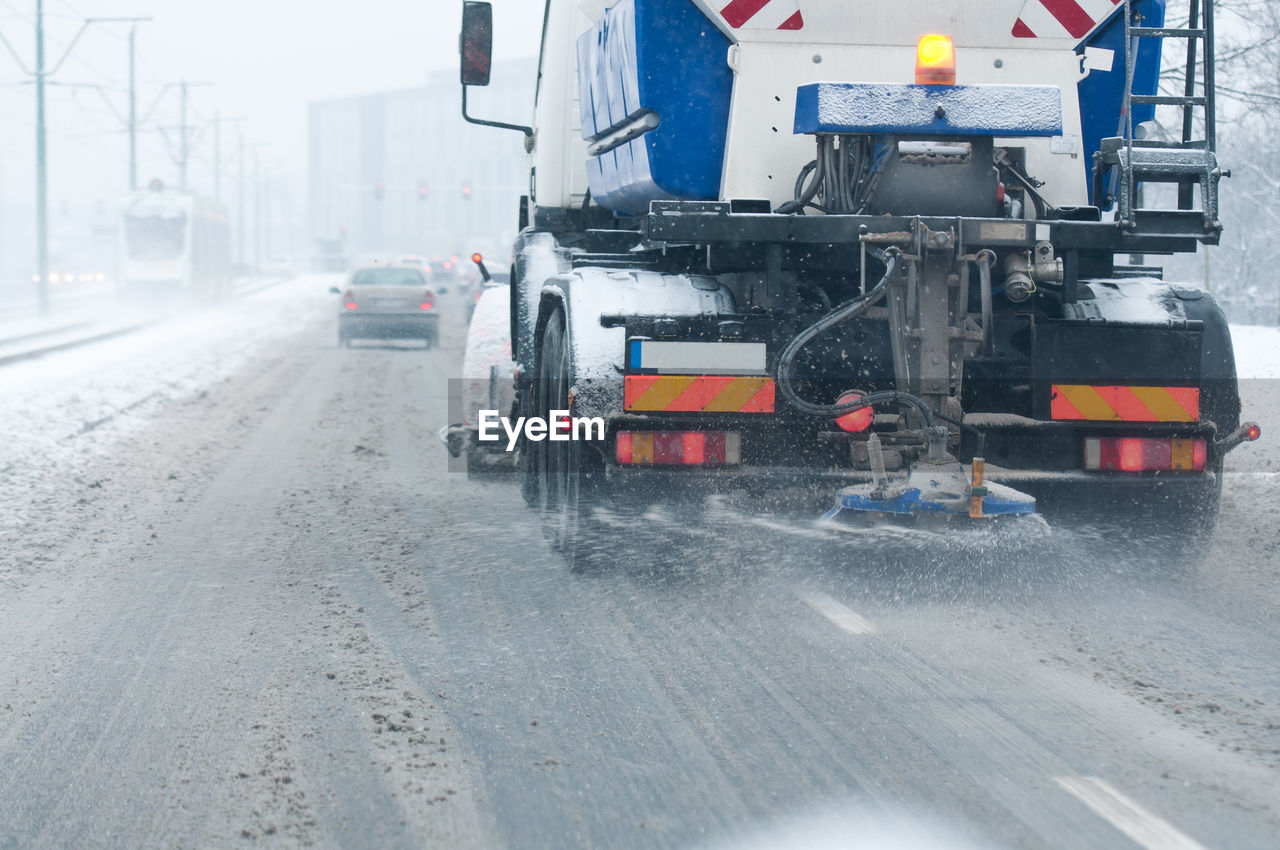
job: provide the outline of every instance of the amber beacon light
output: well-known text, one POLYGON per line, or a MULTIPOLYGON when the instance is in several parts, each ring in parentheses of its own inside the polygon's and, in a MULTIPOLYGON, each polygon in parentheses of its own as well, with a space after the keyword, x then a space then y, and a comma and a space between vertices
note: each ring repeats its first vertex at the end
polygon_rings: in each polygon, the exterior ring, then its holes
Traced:
POLYGON ((926 34, 919 39, 917 52, 916 75, 916 85, 954 85, 956 80, 954 43, 950 35, 926 34))

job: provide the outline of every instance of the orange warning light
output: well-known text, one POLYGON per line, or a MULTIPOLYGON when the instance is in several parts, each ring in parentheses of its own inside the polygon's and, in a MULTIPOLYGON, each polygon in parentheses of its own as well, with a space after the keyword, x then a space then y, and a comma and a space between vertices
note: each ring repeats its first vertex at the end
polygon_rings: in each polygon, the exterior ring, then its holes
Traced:
POLYGON ((954 44, 950 35, 927 34, 920 37, 918 44, 915 81, 917 85, 955 85, 956 77, 956 68, 954 44))

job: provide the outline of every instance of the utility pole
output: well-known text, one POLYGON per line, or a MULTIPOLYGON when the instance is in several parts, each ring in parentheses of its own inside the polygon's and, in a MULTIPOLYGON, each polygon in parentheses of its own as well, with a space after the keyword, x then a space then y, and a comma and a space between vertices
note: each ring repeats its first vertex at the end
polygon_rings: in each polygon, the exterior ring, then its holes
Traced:
POLYGON ((272 256, 271 248, 272 222, 271 190, 272 186, 270 179, 270 163, 268 163, 266 175, 263 180, 263 258, 269 261, 272 256))
POLYGON ((36 65, 35 76, 36 94, 37 196, 36 200, 37 260, 37 296, 39 312, 42 317, 50 313, 48 253, 47 164, 46 130, 43 0, 36 0, 36 65))
POLYGON ((188 141, 187 111, 188 99, 188 88, 187 81, 183 80, 180 84, 180 179, 180 188, 187 189, 188 160, 189 156, 188 141))
POLYGON ((137 123, 136 100, 136 33, 137 27, 135 23, 130 29, 129 40, 129 109, 128 122, 129 144, 129 184, 131 192, 137 192, 137 123))
POLYGON ((235 117, 227 118, 221 117, 220 112, 215 112, 212 122, 214 130, 214 179, 213 196, 219 203, 222 199, 222 169, 223 163, 221 137, 221 127, 224 123, 231 124, 237 124, 248 120, 243 117, 235 117))
POLYGON ((262 202, 260 162, 259 151, 255 148, 253 155, 254 207, 254 217, 255 221, 253 263, 255 270, 261 266, 262 236, 262 202))
POLYGON ((237 255, 238 265, 242 267, 246 264, 245 247, 245 219, 246 215, 245 194, 245 148, 243 132, 241 129, 238 133, 238 202, 237 231, 237 255))
POLYGON ((49 315, 50 309, 48 247, 49 237, 48 214, 48 180, 47 135, 45 89, 50 77, 56 74, 70 55, 84 32, 95 23, 134 22, 151 19, 134 17, 118 18, 86 18, 53 67, 45 70, 44 0, 36 0, 35 19, 35 70, 28 69, 10 42, 0 32, 0 41, 13 57, 23 72, 33 79, 36 95, 36 267, 37 300, 40 316, 49 315))
POLYGON ((215 111, 213 120, 214 132, 214 190, 213 195, 216 202, 221 200, 221 129, 220 111, 215 111))
POLYGON ((179 127, 180 139, 178 163, 180 172, 179 186, 185 190, 188 186, 188 169, 190 153, 190 128, 188 122, 188 111, 189 89, 198 86, 211 86, 213 82, 195 82, 184 79, 175 84, 167 84, 164 88, 177 87, 180 92, 180 123, 179 127))

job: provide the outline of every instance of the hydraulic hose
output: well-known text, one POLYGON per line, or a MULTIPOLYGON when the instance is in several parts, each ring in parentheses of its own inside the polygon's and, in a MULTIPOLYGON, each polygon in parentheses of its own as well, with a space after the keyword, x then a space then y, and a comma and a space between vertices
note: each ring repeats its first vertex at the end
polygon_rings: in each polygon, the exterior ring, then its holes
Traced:
POLYGON ((793 339, 779 357, 776 372, 776 382, 784 397, 794 409, 810 415, 835 418, 857 410, 883 404, 890 404, 914 408, 920 415, 926 427, 932 427, 934 414, 926 402, 917 396, 899 391, 886 391, 874 392, 843 404, 819 404, 800 398, 792 383, 792 370, 799 351, 822 333, 844 322, 862 315, 883 297, 892 281, 896 276, 901 264, 901 251, 891 247, 878 256, 886 265, 885 274, 870 291, 847 302, 824 316, 793 339))
POLYGON ((989 354, 992 348, 993 328, 993 292, 991 270, 996 261, 996 255, 989 249, 984 249, 977 254, 977 262, 979 270, 982 330, 983 334, 982 349, 983 354, 989 354))

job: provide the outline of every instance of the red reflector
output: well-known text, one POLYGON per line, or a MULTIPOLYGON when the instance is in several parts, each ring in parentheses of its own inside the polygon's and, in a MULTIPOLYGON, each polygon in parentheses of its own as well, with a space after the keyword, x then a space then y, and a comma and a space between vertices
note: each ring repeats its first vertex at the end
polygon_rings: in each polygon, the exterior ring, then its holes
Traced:
POLYGON ((1193 469, 1199 471, 1203 470, 1207 468, 1207 445, 1206 441, 1200 440, 1195 440, 1192 447, 1193 463, 1193 469))
POLYGON ((1145 468, 1144 461, 1144 441, 1136 438, 1127 438, 1119 440, 1118 452, 1120 469, 1132 472, 1141 471, 1145 468))
MULTIPOLYGON (((852 411, 837 418, 836 423, 842 430, 852 433, 859 433, 865 431, 872 425, 874 418, 874 411, 870 406, 852 411)), ((854 401, 862 397, 862 393, 850 392, 842 395, 837 401, 837 405, 843 405, 854 401)))
POLYGON ((705 452, 706 462, 714 464, 735 464, 739 462, 737 457, 730 458, 727 453, 728 434, 722 433, 709 433, 705 435, 705 452))
POLYGON ((705 445, 705 435, 698 432, 690 432, 683 435, 683 462, 687 465, 701 465, 706 462, 705 445))
POLYGON ((684 434, 679 432, 659 432, 654 435, 654 453, 653 463, 662 465, 684 464, 684 434))
POLYGON ((740 462, 739 435, 735 432, 641 432, 619 431, 616 438, 616 461, 621 465, 691 466, 716 466, 735 465, 740 462))

